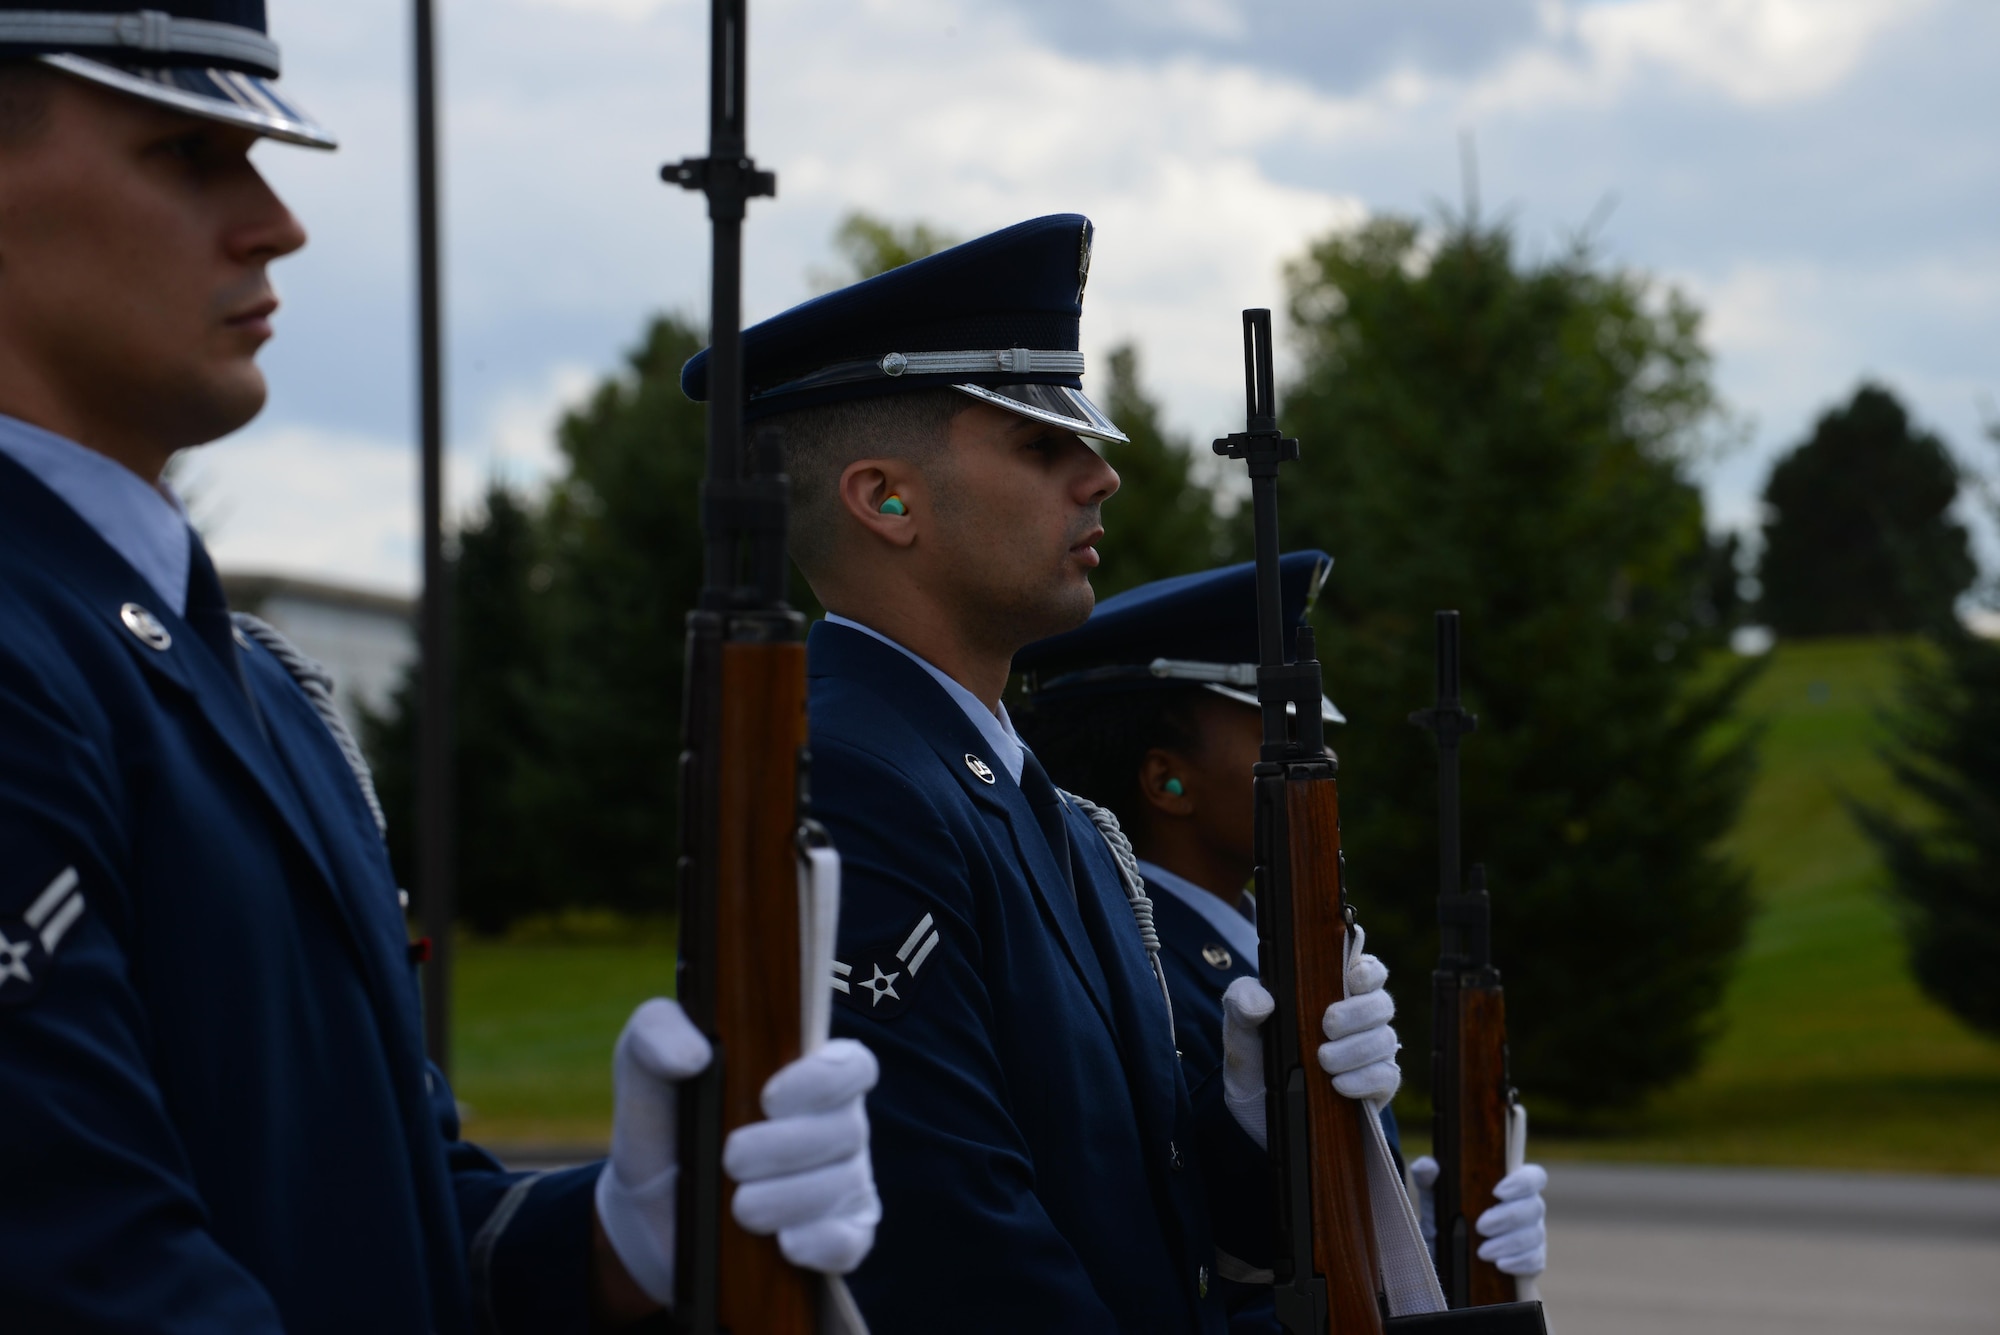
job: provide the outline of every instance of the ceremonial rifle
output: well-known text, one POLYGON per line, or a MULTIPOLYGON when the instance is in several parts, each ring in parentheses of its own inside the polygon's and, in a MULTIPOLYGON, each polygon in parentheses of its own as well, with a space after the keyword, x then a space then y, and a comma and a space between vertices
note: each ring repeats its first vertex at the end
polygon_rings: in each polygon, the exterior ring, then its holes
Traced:
POLYGON ((850 1313, 845 1291, 787 1263, 774 1240, 744 1231, 727 1211, 720 1153, 727 1133, 761 1117, 760 1096, 765 1080, 824 1036, 830 993, 830 938, 838 869, 823 836, 804 817, 806 692, 803 618, 786 603, 788 487, 770 439, 746 453, 741 335, 741 229, 748 198, 775 195, 775 174, 760 170, 746 152, 745 0, 711 0, 710 153, 663 167, 663 179, 706 194, 713 235, 706 473, 700 495, 704 582, 688 623, 680 783, 678 1000, 715 1048, 709 1069, 681 1086, 675 1326, 688 1335, 803 1335, 850 1313))
POLYGON ((1299 442, 1282 437, 1276 423, 1270 311, 1258 309, 1243 312, 1247 414, 1246 430, 1214 442, 1216 454, 1247 462, 1252 494, 1259 650, 1258 701, 1264 727, 1260 758, 1253 771, 1260 978, 1277 1003, 1263 1030, 1269 1151, 1276 1199, 1275 1302, 1279 1322, 1294 1335, 1376 1335, 1384 1330, 1361 1118, 1373 1114, 1335 1091, 1315 1060, 1325 1009, 1343 998, 1346 935, 1353 918, 1344 898, 1335 760, 1323 743, 1321 674, 1310 625, 1300 627, 1288 662, 1281 595, 1276 484, 1279 464, 1299 458, 1299 442))
POLYGON ((1441 1285, 1452 1308, 1484 1307, 1534 1298, 1533 1280, 1517 1282, 1478 1256, 1474 1220, 1497 1202, 1492 1190, 1510 1168, 1519 1166, 1525 1147, 1526 1115, 1509 1080, 1504 1005, 1500 976, 1491 959, 1489 899, 1483 865, 1473 865, 1469 883, 1461 880, 1459 756, 1461 738, 1475 730, 1478 718, 1463 708, 1460 696, 1460 620, 1457 611, 1436 612, 1436 704, 1410 715, 1411 722, 1434 734, 1438 749, 1440 957, 1433 978, 1433 1151, 1441 1169, 1434 1188, 1435 1256, 1441 1285))
POLYGON ((1545 1335, 1539 1304, 1386 1316, 1368 1164, 1376 1111, 1338 1094, 1317 1063, 1323 1015, 1345 996, 1346 935, 1355 918, 1346 901, 1335 758, 1325 745, 1321 710, 1323 689, 1311 626, 1300 626, 1287 662, 1281 594, 1276 483, 1280 464, 1299 459, 1299 442, 1283 437, 1276 424, 1270 311, 1243 311, 1247 430, 1213 442, 1216 455, 1245 461, 1251 482, 1259 649, 1258 694, 1264 737, 1253 773, 1260 978, 1276 1005, 1262 1027, 1268 1144, 1275 1202, 1273 1289, 1277 1320, 1292 1335, 1545 1335))

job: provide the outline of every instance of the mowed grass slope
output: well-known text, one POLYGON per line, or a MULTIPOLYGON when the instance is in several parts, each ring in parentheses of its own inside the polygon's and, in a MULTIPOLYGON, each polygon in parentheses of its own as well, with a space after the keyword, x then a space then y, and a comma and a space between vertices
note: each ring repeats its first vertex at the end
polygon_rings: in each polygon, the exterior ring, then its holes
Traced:
POLYGON ((1778 646, 1748 701, 1748 713, 1764 725, 1761 771, 1730 849, 1752 871, 1758 910, 1722 1015, 1722 1029, 1701 1074, 1653 1103, 1608 1139, 1542 1141, 1542 1153, 1594 1158, 2000 1173, 2000 1044, 1981 1038, 1920 994, 1908 970, 1882 870, 1842 799, 1905 809, 1879 758, 1883 711, 1894 705, 1904 646, 1877 640, 1830 640, 1778 646))
POLYGON ((453 1085, 465 1112, 465 1135, 474 1140, 505 1145, 584 1148, 608 1146, 612 1100, 611 1061, 614 1044, 632 1010, 644 1000, 673 991, 675 946, 671 923, 630 925, 615 934, 605 930, 556 932, 549 939, 505 942, 461 940, 454 983, 453 1085))
MULTIPOLYGON (((1842 794, 1873 804, 1896 799, 1877 756, 1881 711, 1894 701, 1899 648, 1881 641, 1832 641, 1779 646, 1747 705, 1763 726, 1762 769, 1731 850, 1752 870, 1759 910, 1709 1058, 1700 1075, 1594 1138, 1536 1138, 1541 1156, 2000 1173, 2000 1045, 1980 1038, 1921 996, 1910 979, 1877 862, 1844 808, 1842 794)), ((465 942, 458 961, 456 1087, 470 1110, 467 1134, 498 1143, 585 1146, 608 1140, 611 1046, 633 1005, 671 988, 672 941, 667 929, 651 929, 634 941, 596 932, 599 943, 580 943, 574 931, 542 944, 465 942)))

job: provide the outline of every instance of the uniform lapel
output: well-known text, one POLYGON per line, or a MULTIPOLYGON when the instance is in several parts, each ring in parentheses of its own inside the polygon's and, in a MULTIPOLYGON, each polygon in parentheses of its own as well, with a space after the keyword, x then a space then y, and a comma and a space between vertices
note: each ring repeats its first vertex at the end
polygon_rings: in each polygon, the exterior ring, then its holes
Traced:
POLYGON ((1139 934, 1129 900, 1125 897, 1110 850, 1093 824, 1079 813, 1071 825, 1072 844, 1079 848, 1078 891, 1090 936, 1099 944, 1096 952, 1112 979, 1118 1031, 1125 1037, 1120 1046, 1142 1117, 1174 1106, 1173 1079, 1176 1066, 1170 1016, 1139 934))
POLYGON ((813 675, 836 675, 874 683, 923 736, 975 805, 1003 821, 1035 900, 1106 1027, 1116 1039, 1118 1032, 1106 977, 1078 910, 1076 899, 1024 794, 1003 769, 971 721, 929 674, 899 651, 857 631, 823 622, 812 627, 809 641, 813 675), (974 761, 991 777, 982 779, 974 761))
POLYGON ((200 641, 193 627, 163 603, 151 585, 122 559, 63 501, 12 460, 0 454, 0 532, 13 532, 36 563, 72 590, 94 614, 101 615, 144 669, 190 697, 207 723, 250 776, 301 852, 327 887, 336 885, 317 827, 304 809, 299 793, 284 770, 243 687, 200 641), (140 610, 127 616, 127 606, 140 610))

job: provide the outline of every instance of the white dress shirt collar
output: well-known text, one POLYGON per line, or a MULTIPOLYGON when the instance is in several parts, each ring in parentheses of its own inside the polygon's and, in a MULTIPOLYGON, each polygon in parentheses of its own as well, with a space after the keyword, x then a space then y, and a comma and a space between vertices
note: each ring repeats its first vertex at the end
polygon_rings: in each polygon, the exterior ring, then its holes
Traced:
POLYGON ((909 649, 868 626, 840 615, 828 612, 824 621, 863 633, 897 650, 926 671, 960 707, 981 734, 1006 772, 1018 785, 1024 766, 1025 748, 1015 731, 1003 704, 996 709, 989 708, 960 683, 909 649))
POLYGON ((1142 860, 1137 865, 1148 884, 1166 891, 1192 909, 1212 927, 1237 957, 1247 962, 1254 968, 1258 960, 1258 936, 1255 924, 1220 898, 1178 875, 1150 862, 1142 860))
POLYGON ((162 603, 179 615, 185 615, 193 536, 182 503, 164 480, 156 487, 107 456, 15 418, 0 414, 0 451, 24 468, 65 502, 152 587, 162 603))

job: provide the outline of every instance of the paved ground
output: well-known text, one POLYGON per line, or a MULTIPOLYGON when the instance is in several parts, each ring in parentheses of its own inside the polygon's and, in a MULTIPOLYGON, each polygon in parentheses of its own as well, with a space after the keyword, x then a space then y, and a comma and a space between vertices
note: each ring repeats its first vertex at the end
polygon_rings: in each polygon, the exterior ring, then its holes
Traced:
POLYGON ((1542 1288, 1553 1335, 2000 1335, 2000 1181, 1720 1169, 1619 1168, 1561 1164, 1553 1169, 1550 1190, 1551 1267, 1542 1288))
MULTIPOLYGON (((1556 1165, 1549 1188, 1551 1269, 1541 1281, 1551 1335, 2000 1335, 2000 1180, 1753 1170, 1556 1165)), ((547 1167, 595 1157, 588 1149, 545 1148, 505 1155, 515 1167, 547 1167)))

